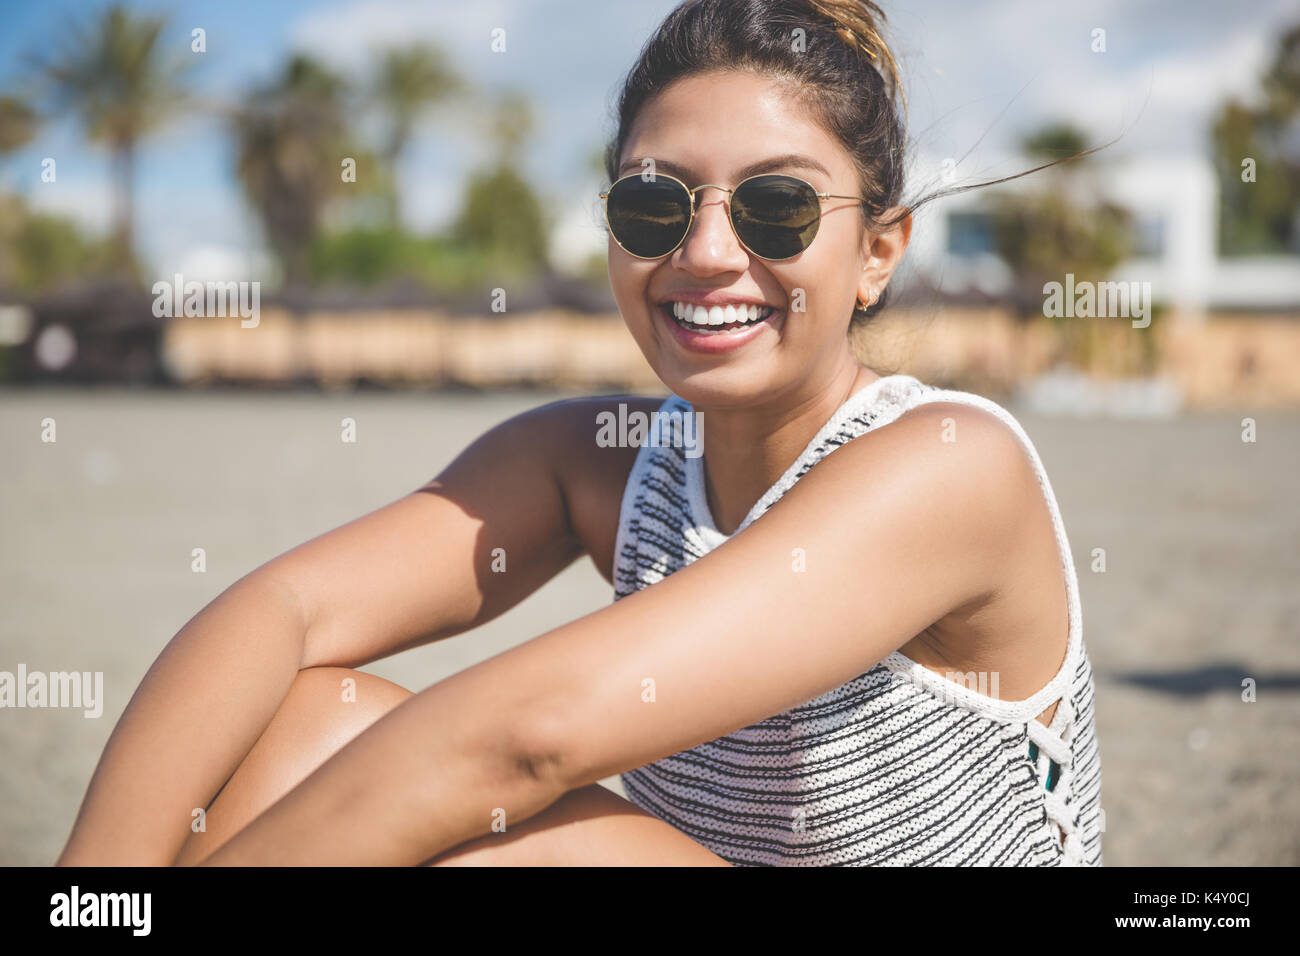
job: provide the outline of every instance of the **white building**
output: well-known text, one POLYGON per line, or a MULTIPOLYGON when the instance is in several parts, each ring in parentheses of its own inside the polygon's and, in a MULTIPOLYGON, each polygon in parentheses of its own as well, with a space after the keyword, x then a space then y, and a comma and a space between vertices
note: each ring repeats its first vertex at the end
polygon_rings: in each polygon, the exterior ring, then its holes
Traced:
MULTIPOLYGON (((1136 229, 1136 255, 1119 265, 1107 279, 1118 281, 1150 281, 1152 300, 1167 303, 1190 315, 1203 315, 1209 309, 1300 310, 1300 256, 1267 256, 1220 259, 1217 254, 1218 188, 1213 168, 1206 158, 1191 156, 1167 156, 1106 162, 1097 156, 1087 174, 1086 190, 1096 190, 1133 212, 1136 229)), ((953 295, 972 291, 995 297, 1009 288, 1013 276, 996 254, 986 196, 993 190, 1024 192, 1042 188, 1041 172, 1013 181, 940 199, 918 213, 912 246, 913 268, 935 286, 953 295)))

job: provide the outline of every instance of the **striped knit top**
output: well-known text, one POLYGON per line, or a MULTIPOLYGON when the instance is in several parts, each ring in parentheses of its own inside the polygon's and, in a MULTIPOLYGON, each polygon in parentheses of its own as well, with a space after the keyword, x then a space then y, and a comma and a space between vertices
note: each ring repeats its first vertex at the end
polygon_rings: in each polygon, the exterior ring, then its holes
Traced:
MULTIPOLYGON (((1069 648, 1057 675, 1034 695, 1019 702, 995 699, 970 676, 950 680, 895 651, 854 679, 805 703, 709 742, 621 775, 629 799, 735 865, 1102 865, 1099 750, 1094 727, 1092 674, 1083 641, 1076 571, 1057 503, 1041 460, 1022 427, 1007 410, 980 395, 930 386, 902 374, 880 378, 851 396, 833 415, 781 478, 757 501, 735 534, 759 518, 820 460, 847 442, 927 401, 961 402, 989 410, 1007 424, 1026 447, 1048 504, 1059 547, 1069 609, 1069 648), (1049 727, 1035 718, 1059 700, 1049 727)), ((614 600, 652 585, 728 540, 715 526, 706 501, 702 458, 689 456, 668 434, 667 417, 661 413, 635 460, 623 496, 615 549, 614 600)), ((672 394, 659 412, 693 413, 690 403, 672 394)))

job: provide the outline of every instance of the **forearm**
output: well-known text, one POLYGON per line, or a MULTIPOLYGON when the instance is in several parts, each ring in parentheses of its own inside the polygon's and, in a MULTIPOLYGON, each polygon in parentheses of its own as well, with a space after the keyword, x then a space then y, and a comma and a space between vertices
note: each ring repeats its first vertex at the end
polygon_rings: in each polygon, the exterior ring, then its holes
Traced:
POLYGON ((305 638, 303 617, 291 592, 270 578, 254 574, 235 583, 180 630, 147 673, 116 726, 98 763, 59 865, 169 865, 190 833, 195 810, 205 808, 266 728, 299 672, 305 638))
POLYGON ((566 791, 556 774, 528 739, 537 714, 522 700, 520 675, 496 659, 457 674, 405 701, 347 744, 312 774, 205 860, 203 865, 415 865, 504 824, 508 828, 545 809, 566 791))

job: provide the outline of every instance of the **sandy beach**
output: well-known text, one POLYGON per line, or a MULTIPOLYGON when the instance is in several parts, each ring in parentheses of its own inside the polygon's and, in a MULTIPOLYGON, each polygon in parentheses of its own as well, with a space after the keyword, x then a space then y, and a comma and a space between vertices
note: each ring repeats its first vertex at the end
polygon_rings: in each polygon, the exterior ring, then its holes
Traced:
MULTIPOLYGON (((483 430, 515 413, 561 396, 554 393, 194 392, 53 389, 0 392, 0 670, 104 672, 103 715, 89 719, 76 709, 0 709, 0 865, 46 865, 58 855, 101 749, 138 682, 163 646, 200 608, 243 574, 277 554, 419 487, 483 430), (340 421, 348 416, 357 422, 357 443, 339 441, 340 421), (206 550, 206 573, 190 570, 195 547, 206 550), (57 442, 40 440, 45 419, 56 422, 57 442)), ((1085 420, 1034 416, 1009 403, 1040 451, 1060 502, 1080 579, 1085 640, 1096 675, 1106 865, 1300 864, 1300 500, 1300 413, 1249 409, 1184 415, 1167 421, 1085 420), (1241 419, 1256 419, 1257 442, 1241 441, 1241 419), (1105 572, 1092 570, 1097 548, 1105 550, 1105 572), (1243 701, 1243 681, 1253 682, 1255 700, 1243 701)), ((416 690, 609 602, 611 590, 584 558, 512 612, 474 632, 400 654, 365 669, 416 690)))

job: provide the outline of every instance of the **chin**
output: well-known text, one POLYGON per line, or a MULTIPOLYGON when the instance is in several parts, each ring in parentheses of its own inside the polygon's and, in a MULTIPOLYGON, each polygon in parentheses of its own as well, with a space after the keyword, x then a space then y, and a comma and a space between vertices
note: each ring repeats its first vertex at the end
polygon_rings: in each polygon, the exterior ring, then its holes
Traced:
POLYGON ((758 405, 785 391, 790 376, 781 376, 770 368, 763 368, 770 363, 741 362, 725 363, 691 369, 683 368, 680 362, 654 364, 654 370, 667 389, 699 408, 737 408, 758 405))
POLYGON ((628 328, 655 374, 667 389, 698 407, 745 407, 759 404, 786 391, 807 374, 802 369, 790 367, 789 349, 781 349, 783 322, 770 323, 765 330, 740 346, 713 352, 695 350, 689 341, 685 343, 653 315, 646 315, 636 323, 628 323, 628 328))

